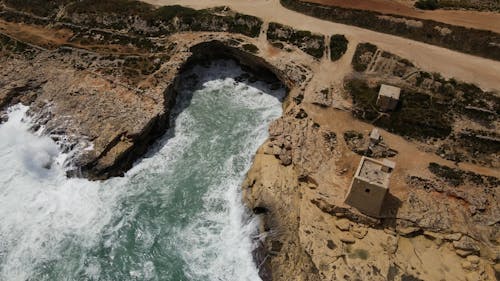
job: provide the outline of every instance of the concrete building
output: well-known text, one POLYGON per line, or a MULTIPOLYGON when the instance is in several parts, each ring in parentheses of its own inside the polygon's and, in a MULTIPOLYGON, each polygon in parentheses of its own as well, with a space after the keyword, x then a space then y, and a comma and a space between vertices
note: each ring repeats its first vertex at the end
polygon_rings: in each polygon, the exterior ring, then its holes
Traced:
POLYGON ((399 101, 401 89, 397 87, 384 84, 382 84, 380 88, 376 104, 381 111, 390 111, 395 110, 397 106, 399 101))
POLYGON ((381 136, 378 129, 377 128, 373 128, 369 136, 370 140, 370 144, 374 145, 379 143, 381 139, 381 136))
POLYGON ((392 172, 395 167, 395 163, 389 160, 385 160, 381 162, 371 158, 363 157, 358 167, 345 200, 345 203, 357 209, 368 216, 378 217, 387 192, 389 187, 389 179, 392 172))

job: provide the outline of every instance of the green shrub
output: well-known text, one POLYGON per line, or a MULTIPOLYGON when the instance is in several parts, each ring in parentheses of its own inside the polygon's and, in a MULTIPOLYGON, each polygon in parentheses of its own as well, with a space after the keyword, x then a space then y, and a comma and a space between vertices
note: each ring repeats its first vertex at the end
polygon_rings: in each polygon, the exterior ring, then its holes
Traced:
POLYGON ((347 50, 348 45, 348 41, 344 35, 340 35, 336 34, 331 37, 330 42, 330 50, 331 54, 330 56, 332 61, 335 61, 339 59, 344 55, 347 50))
POLYGON ((439 5, 438 0, 418 0, 414 5, 416 8, 424 10, 434 10, 439 8, 439 5))
POLYGON ((251 53, 255 54, 259 51, 258 47, 253 44, 245 44, 241 47, 243 47, 243 49, 251 53))
POLYGON ((318 34, 314 34, 309 31, 296 30, 288 26, 272 22, 271 22, 267 31, 267 37, 273 44, 277 43, 274 41, 280 41, 288 43, 297 47, 308 54, 318 59, 323 57, 325 49, 325 41, 324 36, 318 34))

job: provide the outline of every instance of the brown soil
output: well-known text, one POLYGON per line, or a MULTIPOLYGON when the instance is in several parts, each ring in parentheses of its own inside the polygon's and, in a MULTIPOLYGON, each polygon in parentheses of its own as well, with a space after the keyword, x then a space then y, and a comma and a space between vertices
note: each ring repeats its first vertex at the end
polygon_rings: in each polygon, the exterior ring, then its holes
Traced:
POLYGON ((137 48, 121 45, 112 44, 106 45, 91 44, 87 45, 83 45, 72 42, 68 42, 73 35, 72 31, 64 28, 55 30, 38 26, 19 23, 14 23, 0 20, 0 32, 15 38, 21 41, 39 46, 48 49, 55 49, 62 45, 69 45, 77 48, 88 49, 101 53, 111 53, 134 54, 140 53, 137 48))
POLYGON ((0 31, 17 39, 22 41, 27 42, 50 49, 55 47, 66 43, 69 38, 73 35, 72 31, 67 29, 60 29, 54 32, 54 29, 47 29, 37 26, 8 22, 0 20, 0 31))
POLYGON ((456 25, 480 29, 489 30, 500 33, 500 25, 495 23, 500 23, 500 13, 472 11, 452 10, 441 10, 429 11, 419 10, 406 3, 404 3, 388 0, 311 0, 303 1, 308 2, 334 6, 364 10, 369 10, 387 14, 391 14, 417 18, 431 20, 456 25))

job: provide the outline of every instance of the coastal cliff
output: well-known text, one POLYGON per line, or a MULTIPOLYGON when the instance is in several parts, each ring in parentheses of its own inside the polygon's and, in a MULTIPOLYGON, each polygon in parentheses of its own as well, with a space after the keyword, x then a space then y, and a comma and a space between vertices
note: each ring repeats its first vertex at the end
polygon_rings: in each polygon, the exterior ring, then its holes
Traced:
MULTIPOLYGON (((499 181, 495 171, 498 167, 498 143, 495 137, 483 140, 479 135, 494 134, 497 127, 498 93, 484 91, 471 85, 429 74, 405 60, 369 44, 359 44, 352 59, 354 73, 346 75, 343 86, 327 86, 323 89, 305 88, 300 99, 293 97, 283 116, 269 127, 270 138, 258 151, 253 165, 243 186, 245 202, 262 218, 261 231, 265 238, 263 247, 267 249, 262 268, 272 280, 495 280, 498 276, 498 194, 499 181), (367 216, 343 202, 361 156, 390 159, 396 162, 396 168, 390 178, 389 192, 386 197, 379 217, 367 216), (391 114, 374 111, 377 92, 373 88, 382 83, 389 83, 403 87, 403 103, 391 114), (369 145, 370 130, 379 127, 383 141, 374 146, 369 145), (470 105, 482 102, 486 114, 479 116, 472 112, 466 113, 470 105), (468 143, 467 132, 476 131, 474 143, 468 143), (452 104, 442 96, 450 94, 444 89, 453 89, 452 104), (436 104, 426 105, 422 102, 430 95, 436 104), (470 95, 474 100, 461 100, 470 95)), ((310 85, 314 85, 317 78, 313 76, 310 85)))
POLYGON ((67 151, 73 151, 69 174, 97 180, 121 175, 128 170, 167 129, 181 73, 190 66, 221 58, 234 59, 259 79, 275 84, 278 80, 288 88, 288 95, 283 104, 284 114, 269 127, 269 140, 258 150, 253 164, 242 187, 245 204, 261 219, 259 248, 254 252, 263 280, 495 280, 499 273, 499 180, 494 176, 498 166, 498 93, 485 91, 475 86, 442 77, 418 68, 411 62, 369 44, 351 44, 344 38, 337 54, 332 53, 333 43, 322 36, 242 15, 224 7, 198 11, 177 6, 158 8, 141 4, 125 10, 109 11, 102 7, 88 10, 86 6, 63 1, 47 9, 35 9, 13 5, 11 1, 2 1, 0 16, 1 35, 0 110, 19 102, 29 105, 36 129, 41 128, 67 151), (391 158, 397 163, 380 219, 366 216, 343 202, 352 177, 361 157, 369 154, 376 158, 391 158), (381 114, 373 109, 373 97, 381 83, 390 83, 403 88, 404 102, 395 114, 381 114), (376 150, 366 150, 368 134, 373 127, 379 127, 384 141, 376 150))

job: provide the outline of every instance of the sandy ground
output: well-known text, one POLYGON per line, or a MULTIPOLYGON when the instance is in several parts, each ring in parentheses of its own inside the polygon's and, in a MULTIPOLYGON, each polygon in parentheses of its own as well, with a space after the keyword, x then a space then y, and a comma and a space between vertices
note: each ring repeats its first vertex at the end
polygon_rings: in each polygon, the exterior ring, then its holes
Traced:
POLYGON ((268 22, 276 22, 288 25, 293 27, 327 35, 336 34, 345 34, 350 42, 349 49, 354 48, 358 42, 370 42, 375 44, 379 47, 410 60, 418 67, 433 72, 439 72, 445 77, 458 79, 464 81, 474 83, 485 89, 500 89, 500 62, 470 55, 431 45, 399 37, 355 27, 322 20, 304 15, 287 9, 281 6, 278 0, 234 0, 230 1, 218 0, 207 0, 203 1, 195 0, 141 0, 156 5, 172 5, 176 4, 188 6, 198 9, 225 5, 239 12, 259 17, 268 22))
POLYGON ((442 10, 426 11, 416 9, 406 3, 398 2, 391 0, 307 0, 303 2, 309 2, 342 7, 376 11, 378 12, 405 16, 432 20, 445 23, 479 29, 489 30, 500 33, 500 13, 472 11, 452 10, 442 10))

